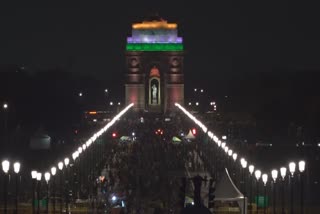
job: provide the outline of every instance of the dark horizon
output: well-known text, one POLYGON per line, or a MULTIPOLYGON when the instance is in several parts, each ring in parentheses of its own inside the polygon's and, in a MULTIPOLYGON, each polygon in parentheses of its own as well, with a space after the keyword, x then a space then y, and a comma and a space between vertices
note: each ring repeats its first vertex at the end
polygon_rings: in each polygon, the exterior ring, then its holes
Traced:
POLYGON ((178 23, 178 34, 183 37, 186 52, 185 63, 185 70, 186 76, 197 77, 192 74, 201 72, 202 76, 212 75, 217 76, 229 73, 263 72, 304 70, 319 71, 320 67, 319 61, 320 31, 315 27, 320 17, 317 12, 313 13, 316 7, 305 3, 298 4, 283 2, 277 2, 276 6, 271 2, 266 3, 258 2, 213 2, 211 6, 205 4, 199 5, 182 5, 177 2, 167 5, 164 1, 160 4, 141 1, 125 7, 117 3, 111 9, 107 3, 101 3, 93 6, 79 3, 75 4, 70 3, 62 5, 30 4, 32 3, 16 5, 9 3, 3 3, 0 13, 2 30, 0 37, 0 65, 8 65, 13 64, 42 70, 60 68, 74 72, 92 75, 98 78, 106 78, 125 72, 125 47, 126 37, 131 34, 131 24, 135 22, 141 22, 152 13, 156 12, 167 21, 178 23))

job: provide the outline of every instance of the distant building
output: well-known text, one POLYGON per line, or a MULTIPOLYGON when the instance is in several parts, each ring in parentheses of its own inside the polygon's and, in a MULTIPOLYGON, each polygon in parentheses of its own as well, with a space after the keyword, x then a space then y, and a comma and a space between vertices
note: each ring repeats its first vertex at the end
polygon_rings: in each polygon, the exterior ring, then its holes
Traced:
POLYGON ((125 95, 126 104, 135 103, 134 110, 141 110, 162 113, 169 111, 174 108, 174 103, 177 102, 184 105, 184 79, 183 68, 184 50, 182 37, 178 37, 177 28, 177 23, 169 23, 161 18, 157 17, 154 17, 141 23, 136 23, 132 25, 132 36, 127 38, 126 51, 126 72, 125 95))

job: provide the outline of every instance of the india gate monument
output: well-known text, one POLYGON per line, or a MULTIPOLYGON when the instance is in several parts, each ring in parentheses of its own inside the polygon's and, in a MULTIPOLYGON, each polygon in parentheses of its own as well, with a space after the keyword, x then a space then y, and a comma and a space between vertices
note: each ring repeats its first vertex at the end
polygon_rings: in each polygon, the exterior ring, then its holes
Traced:
POLYGON ((132 35, 127 37, 126 50, 126 63, 125 98, 126 104, 134 103, 134 109, 140 111, 144 111, 160 113, 165 113, 175 108, 174 103, 184 104, 184 85, 183 62, 184 57, 183 38, 178 36, 177 23, 169 23, 164 19, 157 17, 153 17, 140 23, 136 23, 132 24, 132 35))

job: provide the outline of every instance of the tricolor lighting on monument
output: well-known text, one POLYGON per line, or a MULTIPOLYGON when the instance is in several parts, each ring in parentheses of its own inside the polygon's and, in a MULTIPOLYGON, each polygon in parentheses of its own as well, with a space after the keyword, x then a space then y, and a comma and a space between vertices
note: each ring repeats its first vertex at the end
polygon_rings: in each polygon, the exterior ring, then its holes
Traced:
POLYGON ((126 50, 129 51, 183 51, 183 41, 182 37, 178 37, 177 27, 177 23, 168 23, 164 20, 155 20, 151 21, 144 21, 141 23, 137 23, 132 25, 132 37, 128 37, 127 40, 126 50))

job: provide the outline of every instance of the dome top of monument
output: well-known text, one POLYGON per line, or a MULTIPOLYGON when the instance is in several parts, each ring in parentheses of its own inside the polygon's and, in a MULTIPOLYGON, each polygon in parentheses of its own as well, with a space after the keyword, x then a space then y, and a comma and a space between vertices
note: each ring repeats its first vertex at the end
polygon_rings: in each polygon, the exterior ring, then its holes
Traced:
POLYGON ((175 29, 177 28, 177 24, 175 23, 169 23, 164 19, 161 17, 156 13, 148 16, 145 19, 142 23, 136 23, 132 24, 132 28, 135 29, 175 29))

